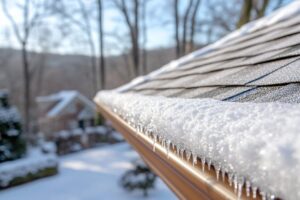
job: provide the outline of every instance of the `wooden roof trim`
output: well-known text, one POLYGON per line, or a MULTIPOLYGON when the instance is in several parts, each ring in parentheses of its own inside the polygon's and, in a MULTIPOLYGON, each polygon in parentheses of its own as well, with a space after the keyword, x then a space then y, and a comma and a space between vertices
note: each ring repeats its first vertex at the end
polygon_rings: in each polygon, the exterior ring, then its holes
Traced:
MULTIPOLYGON (((214 169, 208 170, 208 166, 205 166, 205 171, 201 171, 200 161, 194 167, 192 163, 181 158, 177 155, 174 149, 168 153, 161 143, 156 143, 155 148, 155 153, 153 150, 153 140, 143 134, 138 132, 127 124, 124 120, 111 111, 104 105, 99 102, 97 102, 98 111, 106 118, 111 121, 113 125, 125 138, 135 149, 150 167, 169 187, 180 199, 237 199, 237 194, 234 193, 233 188, 229 186, 227 176, 224 182, 221 180, 217 181, 214 169)), ((242 196, 242 199, 252 199, 249 197, 242 196)), ((258 194, 256 199, 261 199, 258 194)), ((245 187, 243 190, 243 196, 245 193, 245 187)))

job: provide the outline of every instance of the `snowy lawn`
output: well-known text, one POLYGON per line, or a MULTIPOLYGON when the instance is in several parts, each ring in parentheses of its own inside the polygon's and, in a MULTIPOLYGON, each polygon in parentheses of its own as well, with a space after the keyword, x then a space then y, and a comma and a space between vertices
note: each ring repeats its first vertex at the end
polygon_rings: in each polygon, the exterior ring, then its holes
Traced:
MULTIPOLYGON (((131 161, 139 156, 131 149, 128 144, 122 143, 93 149, 66 156, 60 158, 60 171, 58 175, 51 177, 42 179, 6 190, 0 192, 0 200, 22 200, 26 199, 35 200, 98 200, 107 199, 111 200, 118 199, 142 199, 143 197, 142 192, 138 191, 131 193, 129 193, 122 188, 119 184, 120 176, 128 169, 132 168, 131 161)), ((176 199, 175 196, 159 178, 157 180, 155 189, 150 191, 148 199, 176 199)))

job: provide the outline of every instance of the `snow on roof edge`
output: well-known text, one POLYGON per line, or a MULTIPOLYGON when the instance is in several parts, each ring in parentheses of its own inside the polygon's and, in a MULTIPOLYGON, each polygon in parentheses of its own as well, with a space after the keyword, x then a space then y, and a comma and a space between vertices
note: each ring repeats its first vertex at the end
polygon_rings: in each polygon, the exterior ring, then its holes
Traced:
POLYGON ((117 88, 113 90, 119 92, 124 92, 158 75, 174 69, 180 67, 184 63, 197 57, 202 56, 216 49, 223 44, 231 40, 258 30, 264 27, 267 27, 277 23, 285 20, 295 15, 300 13, 300 1, 295 1, 275 11, 269 15, 259 19, 246 24, 240 28, 227 35, 214 43, 193 52, 176 60, 174 60, 147 75, 137 77, 128 83, 117 88))
POLYGON ((197 157, 208 164, 212 164, 218 173, 227 172, 234 186, 242 188, 245 184, 253 189, 258 187, 264 196, 273 195, 281 198, 295 200, 300 198, 300 178, 298 174, 300 169, 300 126, 300 105, 296 104, 274 103, 242 103, 226 102, 210 99, 192 99, 157 97, 146 96, 135 94, 122 94, 115 92, 103 92, 98 94, 97 99, 139 131, 151 137, 155 141, 159 138, 169 148, 171 143, 181 150, 185 151, 187 155, 192 155, 192 159, 195 163, 197 157))

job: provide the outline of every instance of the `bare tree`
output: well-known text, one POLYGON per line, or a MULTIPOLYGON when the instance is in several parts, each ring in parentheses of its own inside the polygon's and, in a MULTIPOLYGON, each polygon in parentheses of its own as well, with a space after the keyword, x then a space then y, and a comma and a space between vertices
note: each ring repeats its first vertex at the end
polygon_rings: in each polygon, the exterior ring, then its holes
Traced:
POLYGON ((176 52, 176 56, 177 58, 186 54, 194 49, 195 37, 195 31, 197 22, 197 14, 199 10, 200 6, 201 0, 192 0, 186 1, 186 7, 182 13, 179 12, 179 6, 181 2, 180 0, 173 0, 173 14, 174 22, 175 34, 176 52))
POLYGON ((240 18, 237 24, 237 26, 238 28, 247 23, 251 20, 251 13, 253 4, 252 0, 244 0, 243 3, 243 5, 241 11, 240 18))
POLYGON ((11 25, 17 40, 21 46, 22 54, 23 73, 24 85, 24 130, 28 138, 30 138, 30 130, 31 116, 30 112, 31 106, 31 93, 30 82, 31 78, 30 69, 30 65, 28 53, 28 46, 29 40, 33 30, 37 25, 41 23, 43 18, 47 15, 47 9, 49 5, 47 1, 38 1, 26 0, 22 3, 17 3, 15 8, 19 9, 21 15, 20 15, 22 22, 20 23, 17 22, 8 7, 9 5, 7 0, 1 0, 3 12, 9 21, 11 25))
POLYGON ((256 12, 256 17, 255 17, 256 19, 260 18, 264 16, 268 5, 269 5, 269 0, 264 0, 261 2, 260 2, 257 0, 254 5, 254 8, 256 12))
POLYGON ((191 10, 193 5, 193 0, 190 0, 185 11, 183 19, 182 36, 182 42, 181 47, 182 45, 181 50, 182 48, 181 55, 182 55, 186 54, 186 50, 187 44, 186 45, 187 39, 188 24, 190 20, 189 16, 190 17, 191 10))
MULTIPOLYGON (((237 24, 237 26, 238 28, 252 20, 258 19, 266 15, 267 11, 268 8, 272 6, 270 0, 244 0, 243 3, 243 5, 241 11, 240 18, 237 24)), ((290 1, 288 0, 287 1, 281 0, 275 0, 271 2, 275 4, 274 5, 270 11, 277 9, 285 2, 286 3, 290 1)))
POLYGON ((179 13, 178 6, 179 0, 174 0, 173 5, 173 9, 174 21, 175 35, 176 51, 176 57, 179 58, 181 53, 180 48, 179 30, 179 13))
POLYGON ((131 49, 131 54, 133 62, 133 65, 135 76, 141 75, 139 65, 140 67, 140 57, 139 32, 139 25, 140 9, 141 5, 140 0, 135 0, 131 1, 132 3, 132 9, 129 9, 128 1, 122 0, 113 0, 113 2, 116 7, 120 12, 122 15, 124 19, 129 32, 131 43, 132 51, 131 49))
POLYGON ((141 74, 145 74, 147 71, 147 52, 146 48, 147 40, 147 25, 146 21, 147 11, 147 0, 144 0, 142 3, 141 19, 142 27, 142 40, 143 38, 142 45, 142 51, 143 49, 142 56, 142 61, 141 74))
POLYGON ((191 18, 190 35, 190 42, 189 40, 190 47, 188 51, 189 51, 189 52, 194 50, 194 44, 195 30, 197 22, 196 23, 197 12, 198 12, 201 1, 202 0, 196 0, 195 5, 194 4, 191 18))
POLYGON ((104 42, 103 38, 104 34, 103 27, 103 9, 102 0, 97 0, 98 6, 98 20, 99 34, 98 32, 99 38, 99 50, 100 60, 99 64, 100 74, 100 82, 98 85, 101 87, 98 89, 104 89, 105 87, 105 66, 104 49, 104 42))
POLYGON ((203 29, 205 30, 203 34, 207 39, 207 43, 210 43, 223 36, 231 32, 236 29, 237 21, 239 20, 240 14, 240 9, 242 2, 239 0, 224 1, 222 0, 209 0, 211 1, 206 1, 206 3, 202 5, 205 6, 205 9, 207 12, 201 22, 197 24, 197 29, 195 29, 199 32, 203 31, 203 29))
POLYGON ((91 12, 93 8, 93 5, 89 7, 90 6, 83 2, 83 0, 78 0, 70 2, 68 2, 63 0, 60 0, 56 1, 53 7, 55 12, 59 14, 62 19, 64 24, 67 26, 73 26, 78 28, 83 34, 85 38, 89 48, 90 52, 90 64, 92 69, 91 72, 93 91, 94 94, 97 90, 97 68, 96 47, 95 42, 93 38, 93 33, 91 12))

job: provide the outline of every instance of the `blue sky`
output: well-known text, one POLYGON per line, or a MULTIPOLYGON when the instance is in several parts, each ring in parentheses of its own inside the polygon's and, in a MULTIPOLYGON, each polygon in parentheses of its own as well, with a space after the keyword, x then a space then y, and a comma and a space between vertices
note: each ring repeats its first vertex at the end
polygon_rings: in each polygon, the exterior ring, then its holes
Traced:
MULTIPOLYGON (((127 30, 122 21, 123 20, 118 11, 109 4, 104 4, 104 29, 106 33, 105 40, 108 54, 115 54, 119 52, 118 48, 123 48, 127 46, 124 41, 128 41, 126 34, 127 30), (116 34, 123 38, 122 44, 111 35, 116 34), (116 49, 116 45, 121 46, 116 49), (110 45, 114 48, 109 48, 110 45)), ((172 26, 170 25, 162 27, 161 22, 154 22, 150 19, 152 14, 147 15, 147 22, 149 26, 147 33, 147 48, 152 49, 150 48, 166 47, 172 45, 173 39, 172 26)), ((74 34, 74 36, 63 40, 60 45, 52 49, 52 51, 62 53, 80 53, 84 54, 88 51, 86 51, 85 41, 82 40, 79 32, 78 34, 74 34), (78 44, 74 45, 74 40, 77 40, 78 44)), ((10 23, 2 11, 1 7, 0 18, 0 27, 2 27, 0 30, 0 46, 3 46, 17 48, 21 48, 14 35, 12 27, 10 23)), ((9 10, 14 19, 19 23, 23 22, 22 21, 22 14, 17 7, 13 5, 9 7, 9 10)), ((158 9, 157 8, 154 12, 155 15, 160 15, 161 19, 166 19, 169 14, 158 9)), ((38 51, 40 48, 37 41, 31 40, 31 44, 30 48, 38 51)), ((59 34, 54 32, 56 32, 54 27, 53 30, 48 39, 53 36, 53 40, 59 40, 59 34)), ((149 4, 148 8, 152 10, 154 4, 161 1, 158 0, 152 0, 149 4)), ((94 40, 97 41, 97 26, 95 22, 94 27, 94 40)), ((47 22, 48 24, 55 23, 56 18, 51 20, 48 17, 47 22)), ((96 17, 96 12, 90 16, 92 17, 96 17)), ((91 2, 91 0, 86 0, 87 3, 91 2)), ((41 34, 37 31, 34 33, 41 34)))

